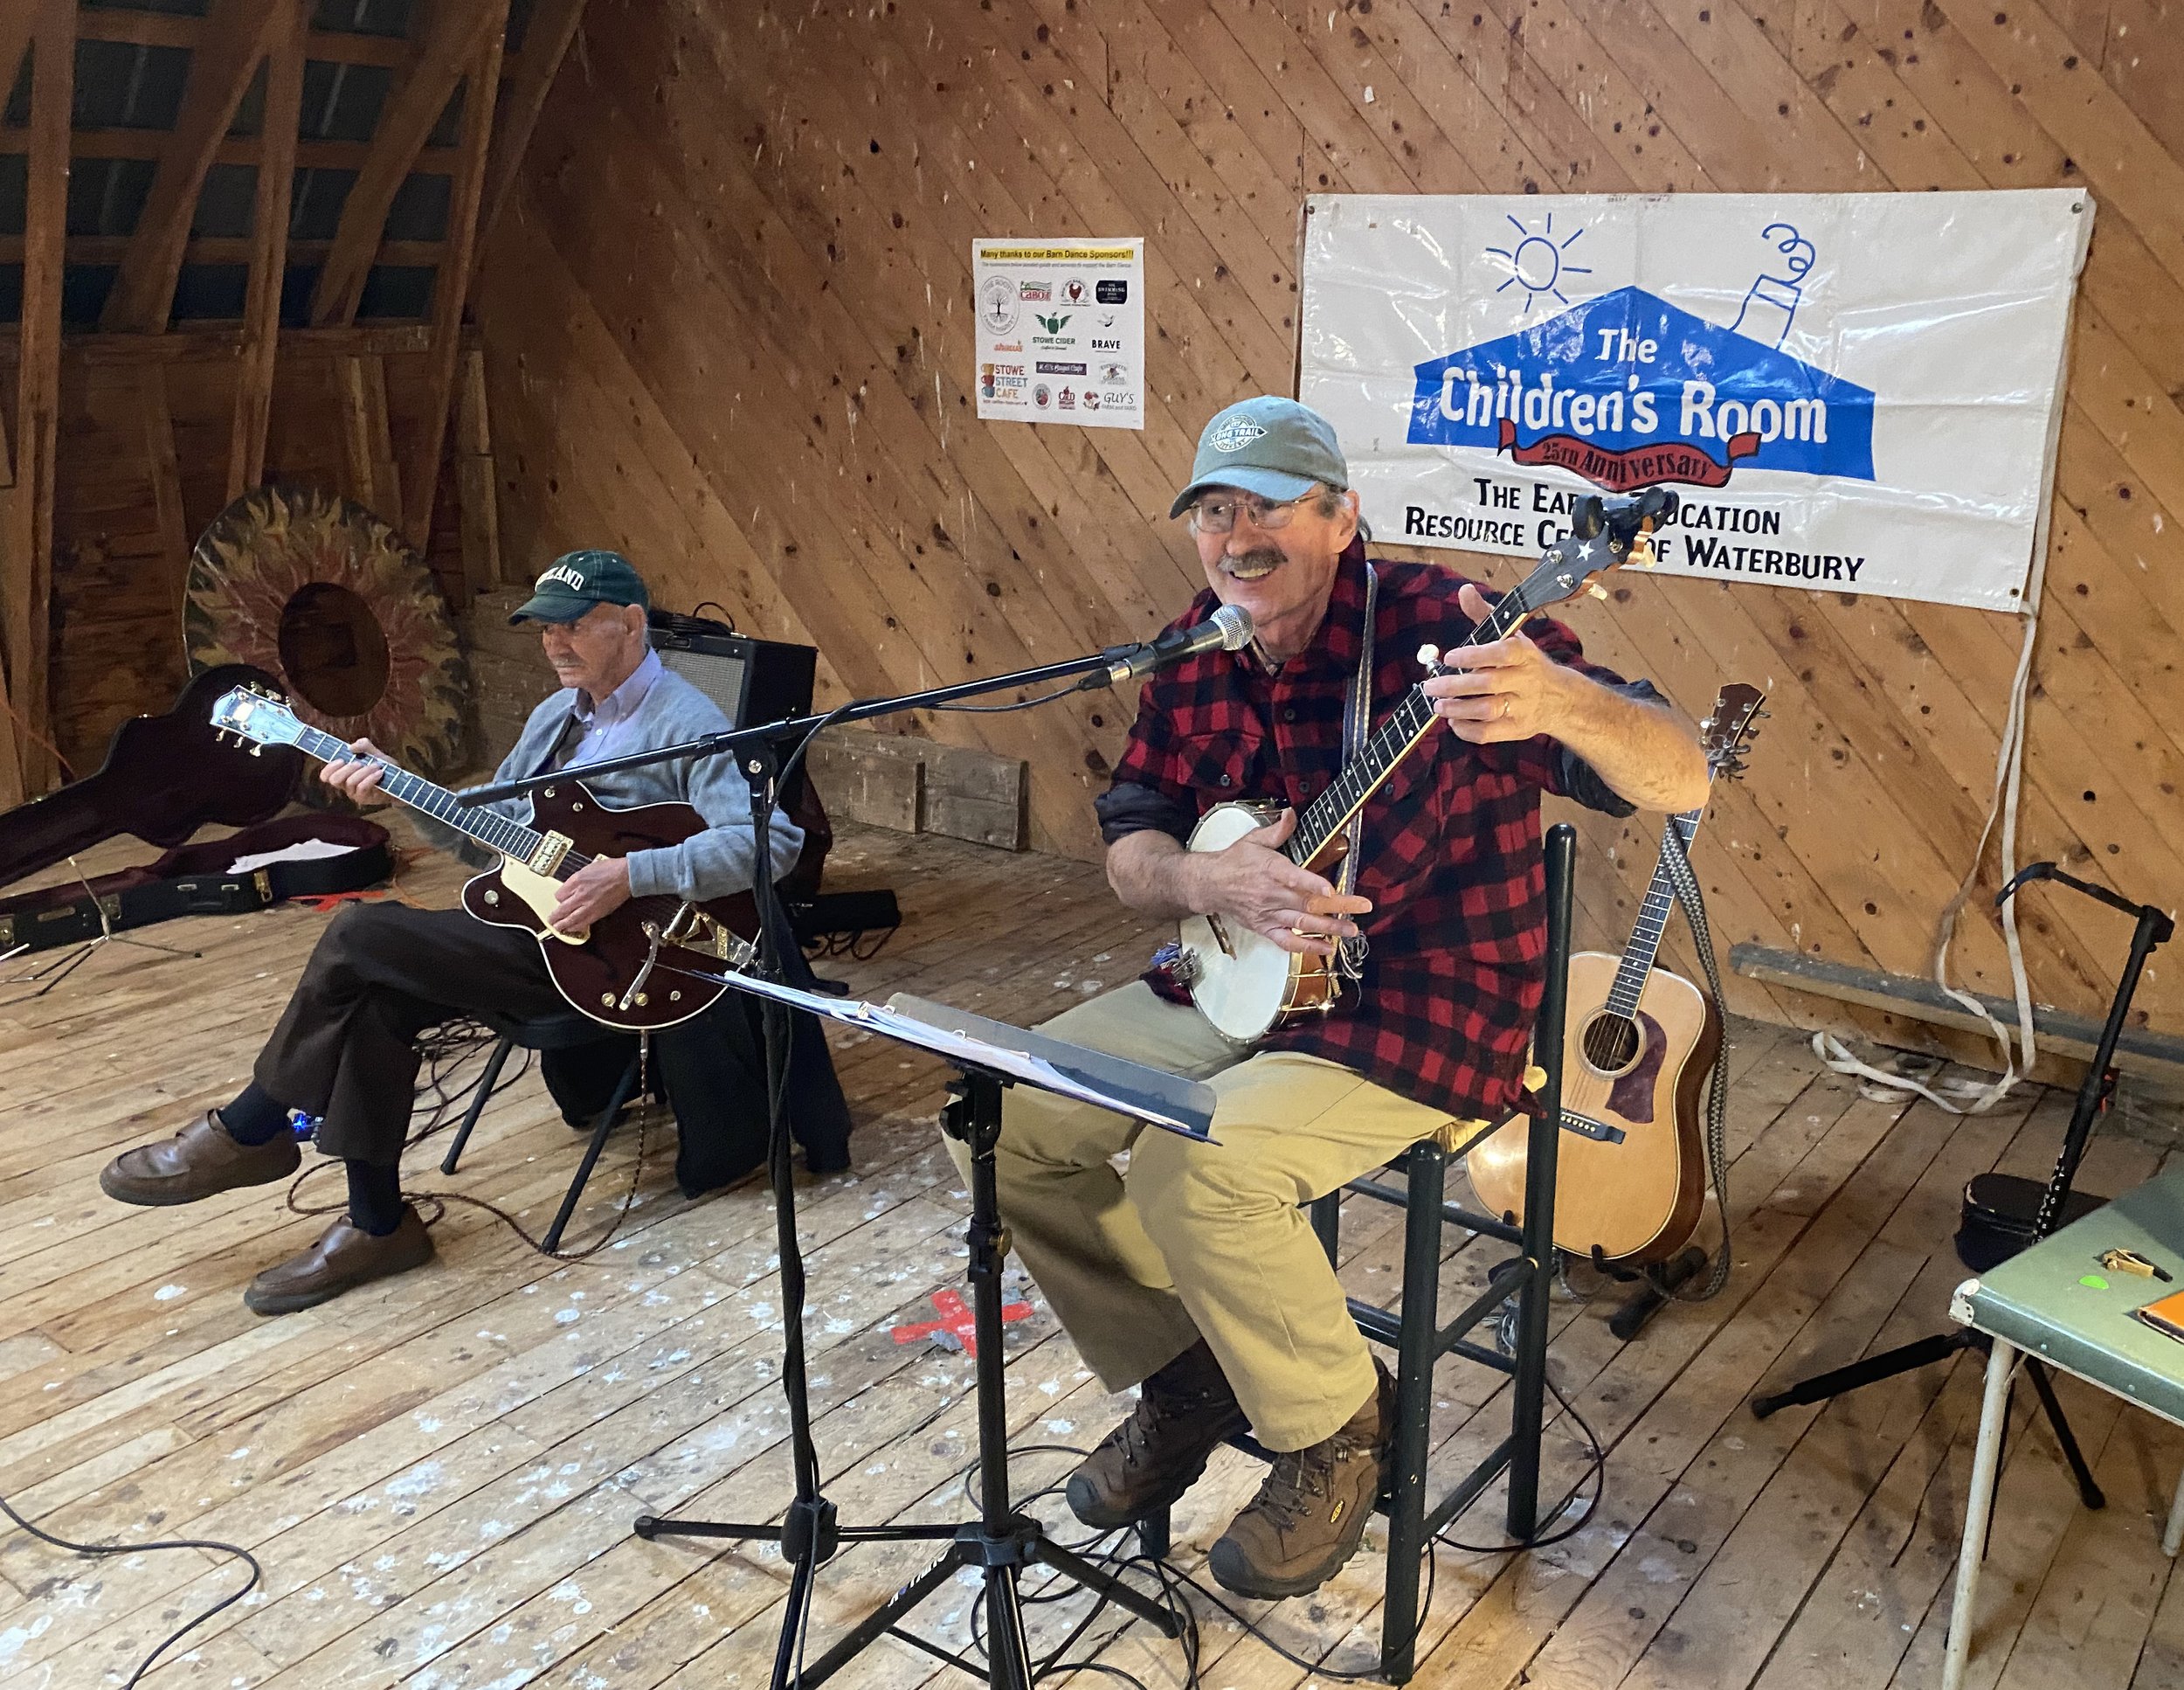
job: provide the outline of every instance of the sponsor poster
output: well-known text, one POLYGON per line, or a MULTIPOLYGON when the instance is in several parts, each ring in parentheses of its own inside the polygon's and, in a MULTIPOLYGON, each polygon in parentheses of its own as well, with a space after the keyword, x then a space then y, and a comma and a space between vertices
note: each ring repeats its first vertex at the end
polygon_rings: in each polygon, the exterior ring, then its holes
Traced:
POLYGON ((1144 406, 1144 240, 1134 238, 1075 242, 993 239, 974 240, 973 273, 978 321, 976 385, 979 419, 1142 429, 1144 406))
POLYGON ((1868 592, 2002 610, 2019 607, 2045 526, 2071 302, 2094 217, 2091 196, 2074 189, 1962 193, 1624 197, 1313 197, 1309 204, 1299 397, 1335 422, 1376 537, 1386 541, 1534 557, 1565 530, 1572 501, 1588 492, 1671 485, 1683 504, 1659 545, 1663 570, 1712 578, 1868 592))

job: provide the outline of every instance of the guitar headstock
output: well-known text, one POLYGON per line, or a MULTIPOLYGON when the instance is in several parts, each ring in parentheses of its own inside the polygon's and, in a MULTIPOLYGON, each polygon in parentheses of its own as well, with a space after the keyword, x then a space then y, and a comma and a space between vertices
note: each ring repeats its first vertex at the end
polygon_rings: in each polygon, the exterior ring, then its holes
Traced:
POLYGON ((1763 690, 1745 683, 1728 683, 1720 689, 1711 713, 1700 725, 1701 744, 1706 756, 1710 779, 1738 779, 1745 771, 1744 757, 1758 731, 1757 723, 1767 714, 1761 707, 1766 696, 1763 690))
POLYGON ((210 716, 217 734, 232 733, 238 742, 252 742, 252 755, 258 754, 256 747, 269 745, 300 745, 306 728, 284 700, 271 692, 246 686, 230 690, 215 702, 210 716))

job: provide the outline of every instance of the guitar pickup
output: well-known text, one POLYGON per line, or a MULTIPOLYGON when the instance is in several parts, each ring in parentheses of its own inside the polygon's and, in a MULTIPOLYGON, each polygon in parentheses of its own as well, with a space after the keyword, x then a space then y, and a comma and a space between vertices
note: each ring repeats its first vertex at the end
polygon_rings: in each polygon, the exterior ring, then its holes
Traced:
POLYGON ((570 852, 573 842, 566 835, 549 832, 543 836, 539 846, 528 861, 527 866, 532 872, 543 876, 552 876, 570 852))
POLYGON ((1599 1142, 1617 1144, 1626 1141, 1627 1135, 1624 1131, 1607 1123, 1570 1111, 1565 1111, 1561 1118, 1564 1129, 1599 1142))

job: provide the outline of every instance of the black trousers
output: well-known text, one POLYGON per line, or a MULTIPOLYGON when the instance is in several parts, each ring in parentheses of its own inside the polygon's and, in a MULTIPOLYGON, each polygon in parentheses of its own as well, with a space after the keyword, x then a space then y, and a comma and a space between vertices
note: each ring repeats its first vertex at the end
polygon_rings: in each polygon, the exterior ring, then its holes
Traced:
POLYGON ((536 940, 522 931, 489 926, 460 910, 425 911, 385 903, 345 905, 323 934, 255 1067, 256 1082, 280 1103, 324 1118, 317 1144, 326 1153, 385 1167, 397 1164, 411 1120, 419 1058, 415 1042, 422 1032, 445 1022, 482 1013, 530 1018, 568 1007, 549 976, 536 940))
MULTIPOLYGON (((383 1167, 397 1165, 411 1116, 419 1058, 414 1042, 421 1032, 451 1020, 485 1014, 526 1019, 569 1008, 548 974, 536 939, 522 931, 487 926, 461 910, 421 911, 392 903, 345 905, 322 936, 255 1069, 256 1082, 278 1102, 323 1118, 317 1145, 326 1153, 383 1167)), ((653 1079, 675 1112, 679 1132, 677 1183, 691 1196, 740 1179, 764 1161, 767 1141, 765 1070, 755 1001, 732 992, 702 1015, 655 1035, 653 1079)), ((787 1102, 790 1126, 815 1175, 847 1167, 851 1119, 820 1022, 799 1011, 791 1015, 791 1060, 787 1102)), ((548 1086, 572 1123, 589 1125, 626 1064, 635 1039, 601 1026, 598 1043, 545 1053, 541 1064, 548 1086)), ((791 985, 817 987, 798 953, 786 963, 791 985)))

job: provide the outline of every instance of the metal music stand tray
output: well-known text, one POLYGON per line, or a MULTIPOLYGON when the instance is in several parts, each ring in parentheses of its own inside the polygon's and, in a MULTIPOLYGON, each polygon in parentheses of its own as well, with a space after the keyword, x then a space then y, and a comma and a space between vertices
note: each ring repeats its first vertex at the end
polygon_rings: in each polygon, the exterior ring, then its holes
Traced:
POLYGON ((803 1372, 800 1308, 784 1297, 788 1330, 784 1370, 796 1459, 797 1494, 780 1526, 638 1517, 632 1529, 646 1540, 667 1534, 778 1541, 794 1567, 771 1682, 778 1689, 820 1684, 884 1634, 891 1634, 1004 1690, 1030 1690, 1034 1666, 1023 1622, 1018 1574, 1033 1561, 1051 1567, 1174 1638, 1178 1623, 1162 1605, 1046 1535, 1038 1521, 1014 1510, 1010 1500, 1003 1355, 1002 1274, 1006 1237, 999 1213, 993 1152, 1001 1134, 1003 1088, 1018 1083, 1094 1105, 1207 1143, 1215 1094, 1204 1084, 902 994, 881 1005, 818 995, 750 975, 699 976, 936 1054, 957 1067, 943 1128, 970 1148, 971 1210, 967 1232, 973 1303, 980 1516, 962 1525, 842 1527, 819 1490, 803 1372), (947 1550, 805 1667, 798 1664, 816 1568, 847 1542, 945 1541, 947 1550), (987 1609, 988 1657, 984 1666, 897 1628, 901 1621, 964 1566, 983 1568, 987 1609))

